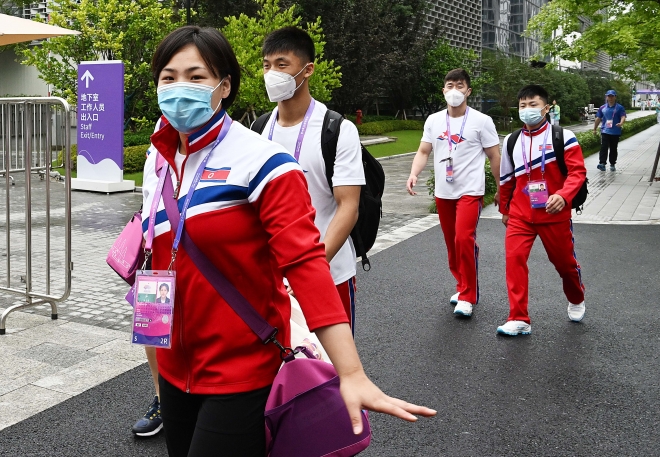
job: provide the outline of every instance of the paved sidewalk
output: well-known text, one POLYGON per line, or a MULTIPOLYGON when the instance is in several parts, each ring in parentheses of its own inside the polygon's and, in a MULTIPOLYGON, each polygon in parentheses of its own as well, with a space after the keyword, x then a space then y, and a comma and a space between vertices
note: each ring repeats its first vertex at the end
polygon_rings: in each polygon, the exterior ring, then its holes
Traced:
MULTIPOLYGON (((129 345, 128 336, 132 312, 124 297, 127 287, 104 263, 110 245, 130 216, 140 206, 141 196, 133 193, 108 195, 77 192, 73 194, 73 287, 71 297, 60 305, 60 320, 50 321, 50 307, 43 306, 12 313, 7 320, 7 335, 0 336, 0 362, 4 365, 0 384, 0 430, 21 421, 145 362, 143 349, 129 345)), ((575 220, 584 222, 655 223, 660 220, 658 194, 660 183, 649 186, 643 180, 648 178, 654 152, 660 135, 660 127, 656 126, 620 144, 620 162, 616 173, 598 172, 595 167, 596 155, 587 159, 591 193, 584 214, 575 220)), ((378 238, 371 255, 389 248, 437 225, 437 216, 427 213, 431 201, 424 183, 432 171, 432 158, 418 180, 417 197, 408 195, 405 188, 413 156, 405 155, 382 161, 387 177, 382 220, 378 238)), ((16 205, 12 226, 13 257, 21 257, 21 225, 23 183, 18 177, 11 191, 12 205, 16 205)), ((0 293, 0 310, 17 301, 15 297, 0 293)), ((44 182, 33 181, 33 195, 44 194, 44 182)), ((499 217, 493 206, 484 210, 484 217, 499 217)), ((35 234, 35 248, 38 252, 44 246, 35 234)), ((37 218, 34 225, 38 229, 43 226, 44 220, 37 218)), ((20 273, 13 272, 12 281, 20 282, 20 273)), ((52 260, 54 269, 63 260, 59 257, 52 260)), ((35 284, 43 284, 44 277, 35 277, 35 284)), ((0 261, 0 277, 4 277, 4 264, 0 261)), ((55 233, 54 244, 62 236, 55 233)), ((12 265, 20 267, 20 262, 12 260, 12 265)), ((42 210, 36 201, 36 210, 42 210)), ((54 187, 62 184, 50 183, 54 187)))

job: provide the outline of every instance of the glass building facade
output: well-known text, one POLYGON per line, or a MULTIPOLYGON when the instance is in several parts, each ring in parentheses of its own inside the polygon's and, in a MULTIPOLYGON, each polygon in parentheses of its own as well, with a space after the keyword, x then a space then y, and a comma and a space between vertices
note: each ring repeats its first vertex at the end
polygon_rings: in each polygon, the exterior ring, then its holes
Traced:
POLYGON ((451 45, 456 47, 475 50, 477 53, 481 53, 482 43, 482 22, 481 18, 482 0, 428 0, 429 7, 426 26, 430 28, 436 26, 440 27, 443 33, 451 45))
POLYGON ((517 56, 524 59, 529 59, 539 50, 539 43, 536 39, 524 36, 529 20, 540 11, 541 7, 550 1, 548 0, 482 0, 482 45, 484 49, 500 50, 512 56, 517 56))

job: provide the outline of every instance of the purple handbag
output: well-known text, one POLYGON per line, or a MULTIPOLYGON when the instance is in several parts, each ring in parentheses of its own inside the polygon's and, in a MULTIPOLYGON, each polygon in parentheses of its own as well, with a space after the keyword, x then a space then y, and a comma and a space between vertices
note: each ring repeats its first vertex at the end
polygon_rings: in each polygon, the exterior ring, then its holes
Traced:
POLYGON ((266 406, 265 414, 268 457, 319 457, 323 456, 348 457, 356 455, 368 447, 371 439, 370 427, 366 413, 362 411, 363 430, 360 435, 355 435, 345 404, 341 396, 339 378, 332 364, 316 359, 306 347, 299 347, 295 350, 304 354, 307 358, 295 358, 295 354, 290 354, 284 358, 285 362, 275 378, 266 406))
POLYGON ((106 261, 111 268, 130 285, 134 285, 136 271, 144 261, 144 253, 142 247, 143 235, 141 211, 137 211, 132 217, 113 244, 107 256, 106 261))
MULTIPOLYGON (((355 435, 347 409, 339 390, 340 384, 338 375, 333 365, 316 359, 304 346, 294 349, 283 347, 276 338, 278 330, 269 324, 213 264, 191 239, 184 229, 181 238, 181 245, 200 271, 219 294, 265 345, 272 343, 279 348, 284 364, 276 376, 267 401, 265 415, 268 457, 345 457, 354 456, 368 447, 371 439, 371 432, 366 413, 362 411, 363 429, 361 435, 355 435), (303 353, 307 358, 294 358, 297 353, 303 353)), ((165 209, 173 231, 177 230, 179 219, 177 202, 173 197, 172 179, 165 179, 162 195, 165 209)), ((167 171, 166 166, 159 171, 167 171)))

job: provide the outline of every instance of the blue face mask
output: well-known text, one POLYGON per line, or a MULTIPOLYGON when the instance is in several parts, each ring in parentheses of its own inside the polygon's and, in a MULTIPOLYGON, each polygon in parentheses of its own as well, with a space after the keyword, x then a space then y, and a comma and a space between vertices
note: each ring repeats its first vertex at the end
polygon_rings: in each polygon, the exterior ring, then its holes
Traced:
POLYGON ((542 112, 543 108, 527 108, 519 110, 519 116, 520 120, 528 126, 533 126, 541 122, 544 118, 542 112))
POLYGON ((173 83, 159 86, 157 90, 159 107, 164 116, 177 131, 186 134, 190 133, 202 126, 210 120, 222 103, 221 101, 214 110, 211 104, 212 93, 224 82, 224 77, 216 87, 209 86, 201 84, 183 82, 173 83))

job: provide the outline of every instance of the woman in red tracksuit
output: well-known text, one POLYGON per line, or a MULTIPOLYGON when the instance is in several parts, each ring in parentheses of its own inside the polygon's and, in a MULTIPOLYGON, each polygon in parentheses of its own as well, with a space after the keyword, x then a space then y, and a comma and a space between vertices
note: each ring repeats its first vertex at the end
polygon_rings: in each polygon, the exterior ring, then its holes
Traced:
MULTIPOLYGON (((412 421, 415 414, 434 415, 435 411, 386 396, 366 377, 356 351, 347 318, 329 270, 302 169, 284 148, 263 138, 228 117, 225 112, 237 95, 241 73, 234 52, 223 35, 215 29, 190 26, 175 30, 159 44, 152 62, 153 77, 158 89, 158 100, 162 113, 144 170, 144 208, 152 208, 158 186, 157 164, 172 182, 181 212, 187 195, 192 193, 186 213, 184 230, 220 271, 270 324, 279 329, 282 343, 289 343, 290 301, 282 280, 285 275, 295 290, 311 331, 315 331, 339 374, 342 393, 356 433, 362 432, 361 408, 384 412, 412 421)), ((265 452, 264 409, 271 385, 282 361, 275 345, 264 345, 207 281, 182 247, 172 265, 176 273, 172 349, 157 349, 162 414, 169 455, 194 457, 216 455, 263 456, 265 452)), ((154 204, 153 270, 166 270, 172 259, 174 235, 160 198, 154 204)))
MULTIPOLYGON (((552 128, 545 118, 549 109, 547 92, 539 85, 528 85, 518 93, 520 119, 525 124, 513 150, 513 164, 508 151, 502 155, 500 170, 500 210, 503 222, 506 226, 505 246, 506 254, 506 278, 510 308, 508 321, 497 329, 497 333, 511 336, 531 334, 531 326, 528 311, 528 258, 535 239, 539 236, 550 260, 562 278, 564 292, 568 301, 568 316, 571 321, 580 322, 585 314, 584 291, 580 267, 575 253, 571 212, 571 203, 587 176, 581 149, 573 132, 564 129, 564 159, 568 172, 567 176, 563 175, 557 163, 552 144, 552 128)), ((503 142, 506 149, 508 135, 503 142)))

